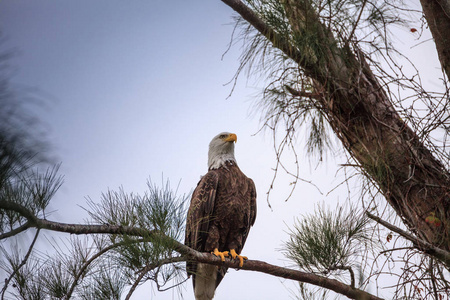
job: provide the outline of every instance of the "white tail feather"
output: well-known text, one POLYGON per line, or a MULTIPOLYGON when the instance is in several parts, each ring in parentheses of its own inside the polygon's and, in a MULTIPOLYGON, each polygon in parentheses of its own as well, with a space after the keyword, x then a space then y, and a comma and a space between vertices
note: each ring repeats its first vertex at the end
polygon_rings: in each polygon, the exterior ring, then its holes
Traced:
POLYGON ((197 270, 195 280, 195 288, 194 292, 196 300, 209 300, 213 299, 216 287, 216 283, 218 268, 217 266, 199 263, 197 266, 197 270))

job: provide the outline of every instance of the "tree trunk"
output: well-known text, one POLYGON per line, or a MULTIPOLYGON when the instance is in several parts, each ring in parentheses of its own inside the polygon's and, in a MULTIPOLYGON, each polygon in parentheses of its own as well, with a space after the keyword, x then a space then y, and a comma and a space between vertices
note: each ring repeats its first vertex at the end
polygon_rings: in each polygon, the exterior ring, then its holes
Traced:
POLYGON ((423 11, 436 45, 437 50, 439 59, 448 79, 450 79, 450 0, 420 0, 423 10, 423 11))
POLYGON ((366 62, 363 54, 357 49, 353 51, 347 46, 339 47, 331 32, 319 20, 309 1, 285 0, 281 2, 285 8, 287 18, 295 35, 301 36, 303 28, 315 31, 313 35, 320 45, 320 51, 310 54, 308 48, 297 50, 296 45, 290 45, 285 38, 277 36, 276 32, 268 26, 250 9, 238 0, 221 0, 230 6, 288 56, 292 58, 317 85, 317 90, 323 90, 322 97, 317 101, 322 112, 328 119, 332 128, 354 159, 360 164, 362 171, 374 181, 387 200, 408 227, 422 239, 441 249, 450 250, 449 236, 450 226, 450 174, 425 146, 418 136, 400 117, 391 103, 389 97, 366 62), (426 222, 426 218, 433 215, 443 222, 438 226, 426 222))

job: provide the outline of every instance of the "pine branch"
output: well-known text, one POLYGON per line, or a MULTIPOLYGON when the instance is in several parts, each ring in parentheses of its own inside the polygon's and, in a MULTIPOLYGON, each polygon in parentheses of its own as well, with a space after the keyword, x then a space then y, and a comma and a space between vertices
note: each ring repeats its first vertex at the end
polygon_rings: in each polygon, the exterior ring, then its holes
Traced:
POLYGON ((17 203, 3 200, 0 203, 0 209, 12 210, 18 213, 29 221, 29 228, 33 227, 43 229, 60 232, 70 233, 79 235, 82 234, 125 234, 131 236, 140 236, 145 237, 152 234, 154 232, 141 228, 127 226, 113 225, 108 224, 100 225, 83 224, 85 225, 75 224, 61 223, 39 218, 36 216, 29 210, 25 207, 17 203))
MULTIPOLYGON (((123 242, 115 243, 102 249, 89 258, 80 268, 75 276, 72 284, 70 287, 65 299, 70 299, 76 286, 78 285, 80 279, 86 271, 89 266, 97 259, 107 252, 121 246, 128 244, 130 244, 130 241, 121 241, 123 242)), ((141 239, 137 240, 132 242, 143 242, 148 241, 145 239, 141 239)))
POLYGON ((312 284, 321 287, 325 288, 346 296, 352 299, 361 299, 380 300, 383 299, 359 289, 354 288, 337 280, 324 277, 309 273, 273 265, 262 261, 254 260, 246 260, 242 268, 239 268, 239 262, 227 259, 223 263, 221 259, 209 253, 201 253, 155 230, 147 230, 143 228, 124 226, 108 225, 110 224, 99 225, 69 224, 51 221, 39 218, 33 214, 30 210, 19 204, 7 201, 0 201, 0 209, 12 210, 20 213, 30 221, 30 227, 74 234, 125 234, 131 236, 138 236, 146 238, 154 237, 171 243, 173 250, 179 253, 184 257, 186 261, 194 261, 216 265, 225 266, 232 268, 265 273, 270 275, 312 284))

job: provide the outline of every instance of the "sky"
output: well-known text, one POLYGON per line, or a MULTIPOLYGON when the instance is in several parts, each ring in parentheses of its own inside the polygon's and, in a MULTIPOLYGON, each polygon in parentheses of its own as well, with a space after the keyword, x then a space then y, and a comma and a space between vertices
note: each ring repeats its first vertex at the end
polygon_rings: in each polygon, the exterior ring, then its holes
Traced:
MULTIPOLYGON (((4 40, 3 49, 14 49, 16 54, 10 63, 16 70, 12 81, 16 87, 33 90, 44 102, 33 109, 44 125, 54 160, 61 163, 60 174, 64 175, 64 184, 51 202, 49 219, 69 223, 82 223, 87 217, 85 210, 87 197, 96 202, 109 189, 144 194, 149 177, 156 185, 168 179, 179 194, 189 194, 207 169, 208 142, 217 134, 224 131, 237 133, 236 157, 240 167, 246 175, 254 180, 258 190, 258 215, 243 251, 247 257, 283 266, 291 266, 280 250, 288 237, 288 229, 297 217, 312 212, 316 204, 325 203, 331 207, 346 200, 347 195, 336 191, 327 196, 327 192, 344 180, 344 174, 337 171, 343 156, 330 157, 326 163, 318 167, 305 156, 303 135, 299 135, 298 146, 301 178, 314 181, 320 190, 301 181, 291 199, 285 203, 292 179, 280 174, 270 198, 272 208, 267 207, 266 196, 274 173, 275 155, 270 133, 257 133, 261 126, 260 111, 255 109, 263 83, 242 76, 233 90, 232 79, 239 66, 239 57, 242 49, 239 43, 228 49, 233 31, 233 11, 220 1, 118 1, 107 0, 49 1, 1 0, 0 5, 0 29, 4 40)), ((214 299, 291 299, 294 283, 260 273, 230 270, 218 289, 214 299)), ((174 289, 159 293, 154 286, 143 285, 132 299, 179 299, 178 291, 174 289)), ((194 299, 191 285, 190 280, 182 286, 182 299, 194 299)), ((432 48, 424 46, 415 48, 418 56, 432 48)), ((413 35, 407 42, 406 48, 417 42, 413 35)), ((287 156, 291 164, 295 158, 287 156)))

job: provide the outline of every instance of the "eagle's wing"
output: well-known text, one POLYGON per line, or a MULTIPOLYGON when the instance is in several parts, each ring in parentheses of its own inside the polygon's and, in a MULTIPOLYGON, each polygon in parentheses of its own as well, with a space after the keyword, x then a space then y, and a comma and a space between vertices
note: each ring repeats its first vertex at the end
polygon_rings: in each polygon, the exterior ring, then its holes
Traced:
MULTIPOLYGON (((214 209, 215 199, 219 176, 216 171, 210 171, 202 177, 193 193, 190 206, 187 217, 186 225, 185 244, 186 245, 198 251, 203 252, 205 251, 205 245, 209 229, 209 225, 214 209)), ((195 274, 196 270, 196 263, 187 262, 187 270, 188 274, 195 274)))
POLYGON ((257 197, 255 184, 254 183, 252 179, 248 178, 249 189, 250 193, 250 215, 248 216, 249 224, 246 224, 244 234, 243 232, 242 241, 242 247, 243 247, 249 234, 250 228, 254 224, 256 217, 257 210, 256 197, 257 197))

